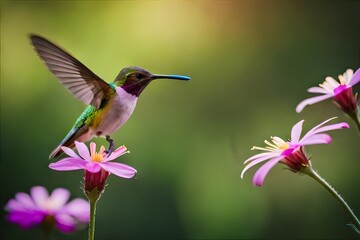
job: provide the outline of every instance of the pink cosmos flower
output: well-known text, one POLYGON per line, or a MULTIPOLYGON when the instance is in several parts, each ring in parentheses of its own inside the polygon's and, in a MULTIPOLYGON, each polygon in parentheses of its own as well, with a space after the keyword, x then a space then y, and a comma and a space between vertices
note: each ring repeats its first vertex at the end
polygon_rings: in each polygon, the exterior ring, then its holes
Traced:
POLYGON ((330 144, 331 137, 323 132, 344 128, 349 128, 348 124, 344 122, 323 126, 328 122, 335 118, 331 118, 316 126, 309 131, 301 138, 300 137, 304 120, 302 120, 293 126, 291 133, 291 141, 285 141, 278 137, 272 137, 270 142, 266 140, 264 141, 268 146, 264 148, 260 147, 253 147, 252 150, 257 150, 266 151, 263 153, 257 154, 247 159, 243 164, 248 164, 243 170, 240 177, 243 178, 244 173, 253 166, 262 162, 267 161, 264 165, 257 170, 253 178, 253 184, 256 186, 262 186, 265 178, 271 168, 275 166, 279 162, 286 164, 291 169, 295 171, 301 170, 301 168, 309 166, 309 161, 304 152, 304 146, 319 144, 330 144))
POLYGON ((30 195, 21 191, 15 195, 15 198, 10 200, 5 207, 5 210, 9 212, 7 216, 8 221, 20 225, 21 228, 27 229, 35 226, 40 225, 48 231, 50 231, 54 226, 60 231, 64 233, 73 232, 76 228, 78 223, 86 223, 89 221, 90 211, 89 203, 83 199, 79 198, 74 199, 66 204, 71 193, 66 189, 62 188, 58 188, 53 191, 50 196, 45 188, 41 186, 36 186, 31 188, 30 195))
POLYGON ((337 82, 334 78, 330 77, 326 77, 325 81, 317 87, 312 87, 307 90, 311 93, 316 93, 323 94, 318 96, 306 99, 299 103, 296 108, 296 112, 301 112, 305 106, 313 104, 329 98, 333 98, 342 110, 346 113, 350 113, 357 110, 357 103, 356 94, 354 97, 352 90, 353 86, 360 82, 360 67, 353 75, 353 70, 349 69, 342 75, 338 76, 340 82, 337 82))
POLYGON ((119 177, 127 178, 131 178, 135 175, 137 171, 133 168, 127 165, 120 163, 110 162, 123 154, 128 153, 126 147, 122 146, 118 148, 113 152, 109 155, 105 153, 105 147, 101 145, 100 151, 96 153, 96 145, 94 142, 90 143, 90 153, 87 147, 84 143, 75 141, 75 144, 78 151, 78 155, 71 149, 67 147, 63 147, 61 148, 69 157, 63 159, 55 163, 52 163, 48 166, 52 169, 60 171, 67 171, 83 169, 85 170, 85 187, 84 189, 86 194, 91 191, 96 187, 99 192, 100 192, 104 189, 108 175, 111 173, 119 177))

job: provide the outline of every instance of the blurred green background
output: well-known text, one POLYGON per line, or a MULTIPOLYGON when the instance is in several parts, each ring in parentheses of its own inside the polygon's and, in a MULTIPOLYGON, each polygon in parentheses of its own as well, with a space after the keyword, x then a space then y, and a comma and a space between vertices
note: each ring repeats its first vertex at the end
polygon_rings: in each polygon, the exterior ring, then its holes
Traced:
MULTIPOLYGON (((137 179, 127 180, 110 176, 107 188, 98 205, 96 239, 281 239, 356 238, 355 234, 346 224, 350 220, 335 199, 313 180, 284 170, 282 165, 275 167, 268 176, 262 188, 253 187, 251 181, 255 168, 248 172, 243 180, 239 179, 244 160, 255 153, 249 150, 254 145, 262 146, 264 140, 275 134, 285 139, 290 138, 290 129, 298 120, 305 119, 305 131, 329 117, 339 116, 339 121, 349 121, 352 129, 332 132, 333 142, 328 146, 308 147, 315 169, 337 189, 360 216, 359 169, 359 137, 352 122, 329 101, 306 108, 301 114, 296 114, 295 107, 301 100, 310 96, 305 90, 322 82, 327 75, 335 77, 349 68, 356 69, 360 67, 360 24, 359 15, 360 1, 144 1, 132 2, 122 1, 1 1, 1 182, 0 207, 20 191, 28 192, 32 185, 42 185, 50 189, 61 187, 70 189, 73 197, 84 197, 80 188, 83 175, 81 171, 59 172, 48 169, 48 155, 66 134, 85 106, 71 96, 51 74, 33 50, 28 38, 28 33, 37 33, 60 45, 106 81, 111 82, 123 67, 133 65, 141 66, 154 73, 189 75, 193 78, 191 82, 171 81, 153 82, 143 93, 138 102, 136 110, 126 125, 112 136, 118 145, 125 144, 132 153, 118 159, 138 169, 137 179)), ((0 213, 0 239, 40 239, 40 230, 20 231, 18 227, 5 222, 5 210, 0 213)), ((57 239, 86 239, 88 231, 84 230, 72 235, 57 235, 57 239)), ((98 144, 107 144, 104 139, 95 139, 98 144)))

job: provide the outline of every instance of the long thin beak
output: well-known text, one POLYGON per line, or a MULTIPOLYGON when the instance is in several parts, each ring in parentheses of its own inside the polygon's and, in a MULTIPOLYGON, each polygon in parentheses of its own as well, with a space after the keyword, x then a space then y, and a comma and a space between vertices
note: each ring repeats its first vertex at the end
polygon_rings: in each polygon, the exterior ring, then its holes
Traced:
POLYGON ((177 75, 156 75, 158 74, 152 76, 154 77, 151 78, 156 79, 172 79, 179 80, 183 80, 187 81, 192 79, 191 78, 187 76, 177 75))

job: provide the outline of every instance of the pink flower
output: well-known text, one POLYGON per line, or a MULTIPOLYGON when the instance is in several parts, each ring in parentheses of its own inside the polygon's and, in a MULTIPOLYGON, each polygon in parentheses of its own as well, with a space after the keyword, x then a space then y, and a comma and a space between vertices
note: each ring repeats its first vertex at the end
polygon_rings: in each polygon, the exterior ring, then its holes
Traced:
POLYGON ((257 170, 253 178, 253 184, 256 186, 262 186, 265 178, 271 168, 275 166, 279 162, 286 164, 291 169, 298 172, 302 167, 306 167, 309 165, 309 161, 304 152, 304 146, 319 144, 330 144, 331 137, 323 132, 344 128, 349 128, 348 124, 344 122, 323 126, 328 122, 335 118, 331 118, 316 126, 309 131, 301 138, 300 137, 304 120, 302 120, 293 126, 291 133, 291 141, 285 141, 278 137, 272 137, 270 142, 266 140, 264 141, 268 146, 264 148, 260 147, 253 147, 252 150, 261 150, 266 152, 257 154, 247 159, 243 164, 248 164, 243 170, 240 177, 243 178, 244 173, 253 166, 262 162, 267 161, 264 165, 257 170))
POLYGON ((50 231, 54 226, 60 231, 64 233, 68 233, 76 230, 77 223, 86 223, 89 221, 90 211, 89 203, 83 199, 77 198, 66 204, 71 193, 66 189, 62 188, 58 188, 53 191, 50 196, 45 188, 41 186, 36 186, 31 188, 30 195, 26 193, 22 192, 17 193, 14 199, 9 200, 5 208, 5 210, 9 212, 7 216, 8 221, 20 225, 21 228, 27 229, 35 226, 40 225, 48 231, 50 231))
POLYGON ((95 186, 100 193, 104 189, 108 175, 111 173, 119 177, 127 178, 131 178, 135 175, 137 171, 133 168, 127 165, 120 163, 110 162, 123 154, 128 153, 126 147, 122 146, 117 149, 109 155, 104 152, 105 148, 104 146, 101 146, 100 151, 96 153, 96 145, 94 142, 90 143, 90 152, 84 143, 75 141, 75 144, 78 151, 79 156, 71 149, 67 147, 62 147, 62 149, 69 157, 63 159, 55 163, 52 163, 48 166, 52 169, 60 171, 67 171, 83 169, 85 170, 85 193, 91 192, 95 188, 95 186))
POLYGON ((325 81, 317 87, 312 87, 307 90, 311 93, 316 93, 323 94, 318 96, 306 99, 299 103, 296 108, 296 112, 301 112, 305 106, 313 104, 329 98, 333 98, 342 110, 346 113, 350 113, 357 110, 357 101, 356 96, 353 95, 352 88, 355 85, 360 82, 360 67, 353 75, 353 70, 349 69, 342 75, 338 76, 340 83, 331 77, 326 77, 325 81))

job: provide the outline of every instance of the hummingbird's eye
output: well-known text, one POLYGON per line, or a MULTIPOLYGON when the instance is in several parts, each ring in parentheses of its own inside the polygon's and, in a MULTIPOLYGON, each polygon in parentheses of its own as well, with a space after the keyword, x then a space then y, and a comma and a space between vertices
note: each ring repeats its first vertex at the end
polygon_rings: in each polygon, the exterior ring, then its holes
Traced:
POLYGON ((138 80, 139 78, 139 80, 143 78, 143 75, 140 73, 136 73, 136 75, 135 75, 138 80))

